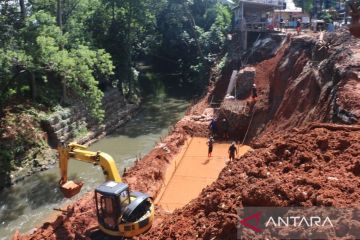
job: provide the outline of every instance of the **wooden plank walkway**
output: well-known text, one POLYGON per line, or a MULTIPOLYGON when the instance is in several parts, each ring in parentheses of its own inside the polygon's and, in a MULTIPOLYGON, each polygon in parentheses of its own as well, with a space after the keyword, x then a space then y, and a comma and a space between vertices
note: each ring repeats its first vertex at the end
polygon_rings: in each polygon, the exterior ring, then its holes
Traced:
MULTIPOLYGON (((194 137, 196 138, 191 139, 188 145, 180 154, 180 159, 177 159, 177 165, 175 169, 173 167, 168 171, 173 171, 170 178, 155 201, 158 204, 165 210, 172 212, 177 208, 181 208, 190 201, 198 196, 202 189, 209 185, 217 179, 220 172, 225 166, 228 159, 228 153, 227 153, 230 143, 215 143, 214 145, 212 158, 207 157, 207 149, 206 138, 194 137)), ((243 146, 238 149, 238 156, 241 156, 251 149, 249 146, 243 146)))

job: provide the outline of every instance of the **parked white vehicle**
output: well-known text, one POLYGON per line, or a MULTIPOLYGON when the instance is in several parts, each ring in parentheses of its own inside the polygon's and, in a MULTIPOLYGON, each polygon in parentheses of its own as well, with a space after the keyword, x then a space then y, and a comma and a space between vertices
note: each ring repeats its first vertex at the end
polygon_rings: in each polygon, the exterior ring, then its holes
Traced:
POLYGON ((325 30, 325 22, 324 20, 312 19, 311 22, 311 29, 316 32, 318 31, 322 31, 325 30))

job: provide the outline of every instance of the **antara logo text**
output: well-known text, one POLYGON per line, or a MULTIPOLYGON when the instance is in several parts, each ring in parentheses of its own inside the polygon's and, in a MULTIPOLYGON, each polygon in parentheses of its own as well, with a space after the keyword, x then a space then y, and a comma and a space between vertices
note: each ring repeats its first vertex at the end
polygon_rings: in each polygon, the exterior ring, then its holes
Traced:
POLYGON ((319 226, 323 227, 326 226, 330 226, 334 227, 329 217, 327 217, 323 220, 321 217, 317 216, 306 217, 304 216, 291 216, 289 217, 279 217, 275 218, 271 217, 269 218, 265 225, 267 227, 271 226, 278 227, 287 227, 291 226, 296 227, 310 227, 319 226))
MULTIPOLYGON (((329 226, 333 227, 333 223, 329 217, 323 218, 316 216, 304 217, 306 216, 290 216, 286 217, 271 217, 266 221, 265 226, 266 227, 310 227, 321 226, 319 227, 329 226)), ((261 211, 254 214, 243 219, 238 222, 242 225, 253 230, 254 232, 259 233, 263 231, 260 227, 261 211), (255 221, 255 224, 251 224, 250 221, 255 221)))

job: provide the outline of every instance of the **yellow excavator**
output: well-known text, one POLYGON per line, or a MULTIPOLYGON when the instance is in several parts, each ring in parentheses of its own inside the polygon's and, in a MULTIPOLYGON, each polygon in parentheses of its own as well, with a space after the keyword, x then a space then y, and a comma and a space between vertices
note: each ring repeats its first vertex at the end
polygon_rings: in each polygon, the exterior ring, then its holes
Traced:
POLYGON ((139 235, 151 228, 154 217, 154 206, 152 200, 148 195, 140 192, 130 192, 127 184, 123 183, 113 158, 108 154, 101 152, 94 152, 87 150, 86 146, 80 145, 75 143, 71 143, 67 145, 62 144, 58 147, 60 172, 61 173, 60 188, 65 197, 70 198, 80 192, 83 183, 79 182, 69 181, 67 176, 68 162, 70 158, 84 162, 93 164, 100 165, 107 181, 95 189, 95 199, 97 215, 100 230, 106 234, 113 236, 130 237, 139 235))

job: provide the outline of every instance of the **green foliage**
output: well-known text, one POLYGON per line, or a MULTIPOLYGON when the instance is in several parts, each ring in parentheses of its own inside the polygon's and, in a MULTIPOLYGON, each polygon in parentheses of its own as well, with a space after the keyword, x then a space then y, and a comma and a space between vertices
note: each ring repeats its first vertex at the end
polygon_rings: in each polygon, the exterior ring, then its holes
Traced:
POLYGON ((331 22, 332 16, 329 12, 323 12, 322 14, 321 12, 320 19, 322 19, 327 23, 331 22))
POLYGON ((28 150, 35 147, 41 147, 46 141, 46 135, 40 129, 39 123, 36 119, 40 112, 28 106, 19 105, 15 108, 15 112, 6 112, 5 117, 1 119, 0 124, 0 157, 3 161, 1 162, 9 164, 7 166, 13 166, 21 164, 22 159, 28 150), (19 110, 21 114, 18 113, 19 110))
POLYGON ((81 125, 75 132, 74 134, 76 139, 78 139, 87 135, 88 133, 88 131, 85 125, 81 125))
POLYGON ((126 0, 122 1, 108 0, 102 0, 100 5, 95 11, 88 23, 89 29, 96 44, 112 54, 112 58, 116 66, 114 77, 117 81, 121 90, 128 90, 129 94, 134 93, 136 86, 136 80, 133 73, 134 61, 140 60, 146 54, 151 54, 153 48, 158 44, 158 35, 156 31, 156 14, 161 8, 165 1, 151 0, 126 0))
POLYGON ((20 15, 18 1, 0 1, 0 29, 2 33, 0 39, 0 105, 14 97, 29 99, 51 105, 67 102, 67 97, 84 102, 86 107, 93 116, 101 120, 104 114, 101 105, 102 93, 98 87, 118 83, 119 89, 129 96, 137 93, 138 83, 135 63, 141 61, 157 62, 160 70, 180 77, 172 80, 171 85, 193 85, 195 89, 205 88, 209 70, 218 54, 224 53, 225 35, 232 19, 230 9, 214 0, 93 0, 28 0, 25 18, 20 15), (57 21, 58 12, 61 16, 62 24, 57 21), (58 1, 62 2, 62 8, 58 9, 58 1))
POLYGON ((297 6, 303 8, 303 11, 309 14, 312 14, 314 9, 313 10, 314 6, 314 1, 312 0, 296 0, 294 1, 296 5, 297 6))
POLYGON ((229 8, 214 1, 209 0, 179 1, 171 0, 158 17, 158 23, 159 29, 162 35, 162 40, 158 55, 164 56, 167 59, 171 59, 175 63, 167 62, 162 62, 166 67, 168 71, 179 72, 183 73, 181 79, 178 79, 178 84, 187 83, 194 86, 196 89, 201 90, 205 88, 209 71, 217 55, 223 52, 225 41, 225 35, 231 23, 231 12, 229 8))
POLYGON ((0 92, 0 103, 8 99, 16 94, 17 90, 20 90, 22 82, 17 82, 14 78, 15 72, 18 72, 17 68, 25 66, 31 65, 32 60, 31 56, 29 56, 22 50, 16 51, 8 49, 0 48, 0 89, 3 89, 0 92))
MULTIPOLYGON (((113 74, 113 67, 111 56, 102 49, 97 49, 93 50, 88 46, 79 44, 75 45, 69 44, 70 36, 75 37, 67 32, 63 33, 61 29, 57 26, 55 17, 45 10, 38 10, 26 19, 23 26, 19 31, 20 38, 12 41, 12 46, 9 45, 0 49, 0 68, 1 80, 0 85, 5 91, 0 92, 0 103, 5 101, 10 98, 15 94, 20 94, 24 92, 28 92, 35 87, 45 89, 38 94, 37 99, 49 99, 54 98, 60 100, 60 97, 53 96, 49 97, 45 93, 57 93, 49 90, 57 85, 60 89, 62 84, 67 88, 72 96, 77 96, 84 100, 91 115, 100 120, 102 120, 104 113, 101 105, 102 93, 98 87, 99 83, 97 79, 106 79, 113 74), (29 88, 29 81, 30 75, 35 76, 35 82, 32 82, 29 88), (51 75, 50 82, 48 81, 51 75), (39 86, 32 86, 35 84, 39 86)), ((58 104, 56 101, 51 104, 58 104)))
POLYGON ((228 54, 226 53, 221 59, 219 63, 217 64, 216 69, 219 71, 224 70, 222 69, 226 66, 228 59, 228 54))

